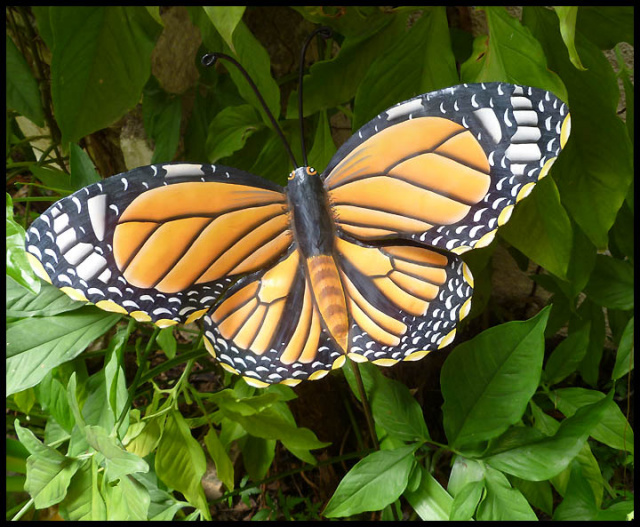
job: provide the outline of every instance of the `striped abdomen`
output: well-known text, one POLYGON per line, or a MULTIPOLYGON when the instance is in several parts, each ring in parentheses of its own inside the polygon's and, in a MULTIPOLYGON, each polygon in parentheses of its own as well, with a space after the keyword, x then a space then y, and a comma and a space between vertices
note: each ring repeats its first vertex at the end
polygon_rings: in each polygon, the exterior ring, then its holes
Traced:
POLYGON ((348 338, 349 322, 344 291, 334 259, 331 255, 317 255, 306 258, 308 274, 314 298, 325 326, 341 349, 346 352, 348 345, 348 338))

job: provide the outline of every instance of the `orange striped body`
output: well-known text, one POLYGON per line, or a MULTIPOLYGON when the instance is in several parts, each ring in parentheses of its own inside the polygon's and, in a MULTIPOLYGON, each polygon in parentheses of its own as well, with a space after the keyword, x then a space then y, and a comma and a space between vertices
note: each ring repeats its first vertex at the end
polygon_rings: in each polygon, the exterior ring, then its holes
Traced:
POLYGON ((344 290, 334 258, 330 255, 309 256, 306 260, 308 275, 314 300, 325 326, 335 341, 346 354, 348 348, 349 322, 344 290))

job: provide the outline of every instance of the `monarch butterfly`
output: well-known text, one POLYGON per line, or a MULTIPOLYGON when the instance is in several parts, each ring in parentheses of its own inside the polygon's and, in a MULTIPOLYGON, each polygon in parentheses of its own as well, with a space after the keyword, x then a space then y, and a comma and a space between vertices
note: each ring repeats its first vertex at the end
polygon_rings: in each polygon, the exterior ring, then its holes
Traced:
POLYGON ((281 382, 292 386, 305 379, 318 379, 344 364, 347 358, 388 366, 402 360, 416 360, 453 342, 457 323, 469 313, 474 279, 459 254, 491 243, 497 228, 509 220, 515 204, 530 193, 537 180, 546 175, 571 132, 568 106, 548 91, 498 82, 460 85, 424 94, 396 105, 371 120, 342 145, 322 173, 306 165, 292 171, 286 188, 238 169, 220 165, 175 163, 144 166, 86 187, 52 205, 27 229, 26 248, 37 274, 74 298, 163 327, 204 318, 205 345, 227 370, 240 374, 255 387, 281 382))

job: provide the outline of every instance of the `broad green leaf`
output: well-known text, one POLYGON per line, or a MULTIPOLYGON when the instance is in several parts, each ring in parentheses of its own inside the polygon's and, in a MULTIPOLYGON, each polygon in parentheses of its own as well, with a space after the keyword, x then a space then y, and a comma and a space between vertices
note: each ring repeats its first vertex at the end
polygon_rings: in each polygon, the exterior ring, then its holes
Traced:
POLYGON ((578 12, 578 6, 553 6, 560 21, 560 31, 564 42, 568 50, 571 61, 575 67, 581 70, 585 70, 585 69, 581 62, 575 46, 575 31, 576 19, 578 12))
MULTIPOLYGON (((50 189, 62 196, 68 195, 75 191, 74 184, 73 186, 71 175, 57 169, 52 169, 42 166, 34 165, 29 165, 29 170, 37 180, 41 182, 48 189, 50 189)), ((55 197, 51 197, 51 203, 60 198, 55 197)))
POLYGON ((397 500, 406 488, 411 470, 415 462, 414 453, 419 444, 405 446, 394 450, 382 450, 371 453, 356 464, 344 477, 324 510, 323 515, 330 518, 350 516, 363 512, 380 510, 397 500))
POLYGON ((155 449, 161 438, 163 428, 166 416, 163 414, 156 417, 132 424, 123 439, 126 450, 136 455, 141 458, 145 457, 155 449), (135 433, 130 434, 135 428, 135 433))
POLYGON ((453 521, 468 521, 473 517, 485 486, 484 480, 477 481, 473 481, 464 486, 455 497, 451 506, 451 514, 449 519, 453 521))
POLYGON ((556 475, 566 468, 579 452, 596 425, 600 422, 606 412, 611 398, 607 397, 601 401, 581 408, 571 417, 564 420, 553 436, 543 436, 534 429, 526 429, 528 438, 519 445, 517 441, 509 448, 495 454, 490 454, 483 460, 496 469, 521 478, 534 481, 546 480, 556 475))
MULTIPOLYGON (((105 359, 104 373, 106 396, 111 412, 116 420, 119 418, 128 401, 128 392, 126 386, 126 381, 125 372, 122 365, 124 362, 124 352, 130 333, 135 327, 131 320, 128 326, 120 328, 110 342, 105 359)), ((128 416, 124 420, 118 433, 124 434, 128 427, 128 416)))
POLYGON ((121 315, 108 314, 92 306, 86 306, 73 312, 47 317, 24 319, 9 325, 6 334, 7 341, 6 356, 6 394, 8 395, 38 384, 51 369, 78 356, 88 345, 106 332, 120 319, 121 315))
MULTIPOLYGON (((325 109, 333 108, 349 101, 354 97, 370 66, 377 57, 403 34, 406 24, 406 14, 388 13, 383 16, 376 16, 362 32, 345 37, 337 56, 329 60, 318 61, 311 66, 308 74, 303 77, 304 117, 325 109)), ((297 90, 290 95, 287 110, 287 119, 298 118, 297 90)))
POLYGON ((244 468, 249 476, 253 481, 259 481, 265 478, 268 471, 275 457, 275 453, 276 441, 271 439, 265 439, 251 435, 247 435, 239 441, 239 445, 242 452, 244 468))
POLYGON ((510 481, 514 487, 522 493, 530 505, 541 510, 550 516, 553 514, 553 494, 552 487, 549 481, 529 481, 511 476, 510 481))
POLYGON ((234 466, 219 438, 215 429, 211 428, 204 437, 204 442, 207 449, 216 466, 217 475, 228 490, 234 490, 234 466))
POLYGON ((563 204, 573 218, 598 249, 605 249, 607 245, 607 235, 628 192, 629 185, 633 178, 632 147, 625 125, 616 114, 619 95, 618 83, 610 63, 602 53, 579 29, 576 33, 576 48, 587 71, 577 70, 570 60, 560 34, 557 17, 550 11, 541 7, 524 6, 523 21, 544 47, 550 68, 558 72, 567 88, 569 95, 568 104, 571 111, 571 135, 565 148, 554 166, 554 173, 563 204))
MULTIPOLYGON (((589 435, 595 439, 617 450, 625 450, 634 454, 634 435, 633 430, 617 404, 610 400, 602 419, 593 429, 589 435)), ((578 409, 597 402, 605 398, 605 394, 599 391, 575 387, 573 388, 564 388, 553 391, 550 395, 550 399, 565 416, 572 417, 578 409)))
POLYGON ((21 443, 32 453, 27 460, 27 474, 25 489, 34 500, 36 508, 41 509, 59 503, 66 495, 71 479, 81 465, 76 459, 66 457, 56 450, 40 442, 30 430, 21 427, 17 418, 14 422, 16 432, 21 443))
POLYGON ((415 470, 417 474, 421 476, 419 486, 413 491, 406 490, 403 495, 423 521, 444 521, 448 520, 453 504, 453 499, 449 494, 431 474, 430 472, 418 464, 416 464, 415 470))
POLYGON ((579 15, 577 21, 578 30, 585 35, 601 49, 606 50, 612 49, 618 42, 626 42, 634 46, 634 6, 632 5, 614 6, 599 6, 581 5, 579 8, 579 15))
POLYGON ((451 45, 445 7, 426 8, 422 15, 408 32, 382 52, 369 68, 360 85, 356 94, 353 127, 355 131, 378 114, 399 102, 407 100, 417 95, 458 84, 459 79, 451 45))
POLYGON ((596 258, 596 262, 590 279, 585 289, 585 293, 595 302, 598 304, 611 309, 632 309, 634 305, 634 268, 630 262, 613 258, 609 256, 598 254, 596 258))
POLYGON ((635 504, 634 500, 629 500, 625 501, 622 501, 615 503, 606 509, 598 511, 595 521, 599 521, 603 522, 608 521, 630 521, 634 519, 634 510, 635 504))
POLYGON ((482 462, 455 454, 453 464, 449 477, 447 487, 447 491, 455 498, 462 490, 466 486, 474 482, 482 481, 484 478, 484 467, 482 462))
POLYGON ((173 331, 173 327, 169 327, 161 330, 156 339, 156 340, 164 352, 166 356, 170 359, 174 358, 177 350, 177 343, 173 331))
POLYGON ((92 161, 86 152, 76 144, 72 143, 70 146, 70 161, 71 183, 74 189, 77 190, 94 183, 101 181, 99 174, 96 171, 92 161))
POLYGON ((115 6, 55 6, 50 8, 50 21, 53 39, 51 66, 51 90, 56 119, 61 130, 64 142, 77 142, 80 138, 110 125, 138 103, 142 89, 148 78, 151 70, 151 51, 161 28, 142 6, 119 7, 115 6))
POLYGON ((11 38, 7 32, 6 35, 6 108, 14 110, 26 117, 39 127, 44 127, 44 118, 39 87, 28 65, 11 38))
POLYGON ((512 488, 506 476, 500 472, 489 467, 485 467, 485 481, 486 495, 479 505, 478 508, 476 519, 482 521, 536 521, 537 517, 529 504, 521 493, 516 489, 512 488))
POLYGON ((320 111, 318 118, 318 122, 312 147, 308 154, 308 161, 310 166, 315 168, 321 174, 329 163, 336 151, 336 147, 332 137, 329 122, 326 111, 320 111))
MULTIPOLYGON (((225 52, 233 54, 240 64, 246 69, 262 96, 267 106, 276 119, 280 114, 280 90, 278 85, 271 75, 271 61, 268 53, 243 22, 239 20, 232 37, 235 51, 225 44, 225 52)), ((271 126, 270 121, 267 117, 261 104, 245 78, 235 66, 226 62, 225 66, 244 100, 258 110, 264 122, 271 126)))
POLYGON ((234 53, 236 52, 232 38, 234 31, 243 16, 246 6, 202 6, 205 12, 226 43, 234 53))
POLYGON ((592 302, 588 296, 582 303, 577 311, 577 316, 572 317, 569 322, 569 332, 573 332, 576 326, 578 326, 586 320, 589 320, 591 324, 588 347, 579 369, 580 374, 585 381, 592 386, 596 386, 600 372, 600 363, 603 355, 606 329, 605 323, 604 308, 592 302))
POLYGON ((385 377, 381 375, 379 380, 371 394, 370 401, 373 416, 377 424, 381 426, 392 436, 405 441, 426 440, 430 439, 421 408, 406 386, 399 382, 385 377))
POLYGON ((122 478, 129 474, 140 472, 147 472, 149 469, 148 463, 136 455, 126 451, 117 439, 108 435, 107 431, 101 427, 95 426, 86 426, 85 433, 89 445, 104 456, 105 460, 105 470, 104 475, 106 482, 110 483, 122 478))
POLYGON ((179 491, 185 496, 191 505, 204 512, 207 507, 203 489, 201 483, 201 479, 206 470, 206 460, 201 446, 193 437, 189 428, 181 414, 176 409, 167 415, 163 434, 155 456, 155 470, 158 476, 168 487, 179 491))
POLYGON ((226 407, 220 408, 226 417, 238 423, 251 435, 265 439, 280 440, 287 449, 304 461, 315 465, 315 458, 310 454, 309 450, 325 447, 329 444, 318 440, 316 436, 310 429, 298 427, 280 414, 272 407, 266 408, 258 413, 246 416, 237 413, 226 407))
POLYGON ((67 397, 67 388, 54 375, 55 369, 48 373, 36 387, 37 397, 41 407, 44 410, 55 419, 58 424, 65 430, 70 433, 72 430, 75 422, 67 397))
POLYGON ((571 473, 563 501, 559 504, 554 512, 553 517, 553 521, 593 521, 598 513, 598 509, 592 489, 588 482, 583 476, 581 466, 576 462, 571 463, 571 473))
POLYGON ((571 225, 573 233, 573 237, 571 251, 571 255, 566 275, 568 281, 558 280, 558 285, 568 299, 573 300, 581 292, 582 292, 588 281, 594 266, 597 252, 595 247, 579 226, 572 220, 571 225))
POLYGON ((501 81, 528 86, 533 86, 545 89, 553 93, 563 101, 567 101, 567 92, 561 80, 547 65, 547 59, 540 44, 527 28, 509 14, 504 7, 487 7, 482 9, 486 12, 489 34, 475 38, 472 56, 461 66, 460 73, 462 82, 482 82, 501 81))
POLYGON ((364 33, 368 31, 373 27, 380 27, 381 20, 389 17, 388 11, 383 9, 379 6, 354 6, 291 6, 306 19, 318 25, 322 25, 329 26, 337 33, 346 37, 350 37, 364 33))
POLYGON ((45 282, 41 282, 41 288, 39 294, 34 294, 11 278, 7 275, 6 280, 6 314, 9 318, 46 317, 78 309, 85 305, 85 303, 73 300, 67 295, 56 287, 45 282))
POLYGON ((539 384, 544 353, 544 330, 550 310, 546 308, 531 320, 511 322, 486 330, 475 338, 456 347, 444 364, 441 374, 441 383, 444 400, 443 411, 445 431, 451 445, 455 447, 486 440, 497 436, 521 418, 528 402, 539 384))
POLYGON ((627 374, 629 372, 634 369, 634 317, 632 317, 627 324, 621 337, 616 356, 615 364, 612 375, 612 379, 616 380, 627 374))
POLYGON ((32 408, 36 401, 35 393, 33 388, 29 388, 20 392, 13 394, 13 401, 21 412, 27 415, 29 415, 32 408))
POLYGON ((508 242, 532 260, 560 278, 565 278, 570 260, 573 237, 570 219, 560 201, 560 196, 554 180, 550 177, 545 177, 542 181, 538 182, 531 196, 518 205, 511 220, 499 232, 508 242))
POLYGON ((213 120, 209 126, 208 135, 206 145, 208 159, 212 164, 224 157, 227 157, 243 147, 249 137, 263 126, 259 121, 259 117, 253 107, 245 104, 240 106, 224 108, 213 120))
POLYGON ((154 143, 154 151, 151 163, 166 162, 173 160, 180 141, 180 132, 182 113, 182 100, 179 96, 165 92, 159 84, 156 78, 152 75, 144 87, 142 110, 145 130, 148 136, 154 143))
POLYGON ((107 519, 106 514, 106 507, 98 485, 98 472, 99 468, 95 456, 93 456, 89 459, 85 460, 71 480, 66 497, 60 504, 60 513, 62 517, 69 521, 104 521, 107 519))
POLYGON ((115 485, 105 485, 105 498, 108 521, 146 521, 150 504, 150 495, 148 490, 140 483, 136 479, 128 477, 124 477, 115 485))
POLYGON ((6 269, 7 275, 34 294, 38 294, 40 290, 40 281, 35 274, 27 258, 25 248, 25 231, 13 218, 13 203, 10 195, 6 192, 6 269))
POLYGON ((558 383, 577 370, 585 355, 588 347, 591 325, 589 321, 573 331, 556 347, 545 364, 544 375, 545 381, 552 385, 558 383))

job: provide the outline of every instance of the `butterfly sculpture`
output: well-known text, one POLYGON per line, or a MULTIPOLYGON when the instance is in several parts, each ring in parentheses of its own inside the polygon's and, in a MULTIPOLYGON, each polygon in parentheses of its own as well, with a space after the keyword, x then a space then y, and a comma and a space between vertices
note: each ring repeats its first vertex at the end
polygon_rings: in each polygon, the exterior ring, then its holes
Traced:
POLYGON ((388 366, 402 360, 417 360, 453 341, 457 323, 469 313, 474 279, 459 254, 491 243, 498 227, 509 220, 515 204, 529 194, 537 181, 546 175, 568 138, 571 124, 567 106, 549 91, 499 82, 461 85, 421 95, 382 112, 344 143, 321 174, 307 165, 292 170, 286 188, 243 171, 222 165, 173 163, 141 167, 90 185, 54 204, 30 225, 25 247, 38 274, 74 298, 163 327, 204 318, 205 346, 228 371, 242 375, 254 387, 280 382, 293 385, 305 379, 318 379, 350 359, 388 366))

